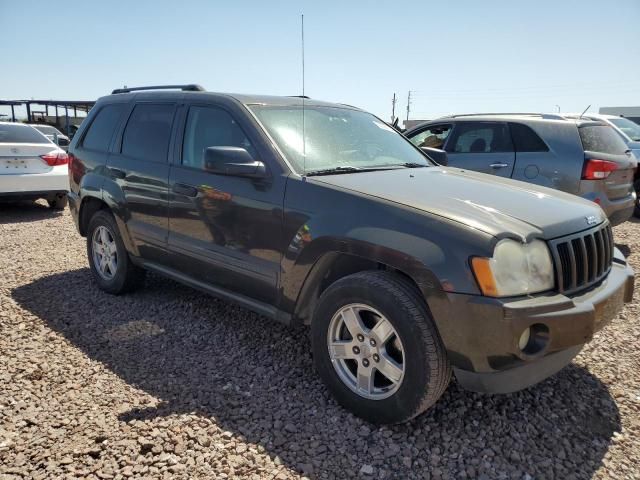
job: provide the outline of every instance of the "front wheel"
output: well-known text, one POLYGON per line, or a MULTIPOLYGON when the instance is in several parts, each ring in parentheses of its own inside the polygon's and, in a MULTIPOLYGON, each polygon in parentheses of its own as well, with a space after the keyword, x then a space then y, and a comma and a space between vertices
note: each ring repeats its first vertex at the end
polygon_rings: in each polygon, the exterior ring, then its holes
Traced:
POLYGON ((312 346, 317 370, 339 403, 357 415, 373 423, 400 423, 415 417, 435 403, 445 390, 450 380, 451 370, 445 349, 420 293, 405 279, 391 272, 373 271, 350 275, 334 283, 321 296, 312 321, 312 346))

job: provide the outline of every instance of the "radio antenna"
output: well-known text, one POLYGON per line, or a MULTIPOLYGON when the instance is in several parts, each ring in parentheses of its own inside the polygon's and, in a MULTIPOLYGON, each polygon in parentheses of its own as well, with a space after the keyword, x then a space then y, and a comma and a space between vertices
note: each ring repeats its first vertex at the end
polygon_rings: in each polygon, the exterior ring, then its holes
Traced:
POLYGON ((302 135, 303 157, 303 174, 306 175, 306 146, 305 123, 305 57, 304 34, 304 14, 301 14, 301 33, 302 63, 302 135))
POLYGON ((584 114, 588 111, 591 106, 592 105, 588 105, 586 109, 582 112, 579 118, 580 120, 584 114))

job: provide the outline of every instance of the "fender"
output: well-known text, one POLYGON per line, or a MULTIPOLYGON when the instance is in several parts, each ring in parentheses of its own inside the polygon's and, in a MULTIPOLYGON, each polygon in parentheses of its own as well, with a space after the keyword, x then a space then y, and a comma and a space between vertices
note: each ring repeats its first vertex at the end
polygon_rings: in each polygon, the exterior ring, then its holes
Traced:
POLYGON ((85 175, 82 179, 80 186, 80 195, 81 199, 80 218, 82 218, 82 209, 86 198, 95 198, 106 204, 109 209, 113 214, 125 247, 129 254, 138 257, 139 253, 137 248, 132 240, 130 233, 127 227, 127 219, 128 211, 125 207, 125 201, 124 194, 118 184, 106 176, 104 166, 100 166, 91 173, 85 175))

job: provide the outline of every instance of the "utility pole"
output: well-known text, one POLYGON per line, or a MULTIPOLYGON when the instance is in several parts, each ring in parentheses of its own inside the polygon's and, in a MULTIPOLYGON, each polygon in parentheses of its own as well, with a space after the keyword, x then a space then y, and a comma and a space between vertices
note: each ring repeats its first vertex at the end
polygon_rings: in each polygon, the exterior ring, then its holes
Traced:
POLYGON ((411 100, 411 95, 412 91, 410 90, 409 89, 407 99, 407 103, 406 112, 407 110, 406 121, 410 120, 409 119, 410 110, 411 100))
POLYGON ((393 94, 392 105, 392 109, 391 122, 392 124, 395 120, 395 109, 397 100, 396 97, 396 93, 393 94))

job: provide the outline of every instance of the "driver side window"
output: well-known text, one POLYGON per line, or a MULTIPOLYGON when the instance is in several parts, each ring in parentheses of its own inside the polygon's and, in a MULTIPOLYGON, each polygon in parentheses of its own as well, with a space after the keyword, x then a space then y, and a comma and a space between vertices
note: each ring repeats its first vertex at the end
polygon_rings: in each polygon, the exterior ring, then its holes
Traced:
POLYGON ((255 155, 254 148, 240 127, 229 113, 220 108, 212 107, 192 106, 189 110, 184 134, 182 154, 182 165, 194 168, 204 169, 204 152, 208 147, 217 146, 228 146, 245 148, 250 154, 255 155))
POLYGON ((443 149, 448 136, 451 131, 451 125, 436 125, 428 127, 409 139, 410 141, 419 148, 427 147, 432 148, 443 149))

